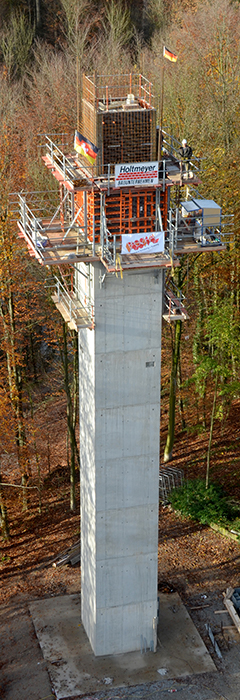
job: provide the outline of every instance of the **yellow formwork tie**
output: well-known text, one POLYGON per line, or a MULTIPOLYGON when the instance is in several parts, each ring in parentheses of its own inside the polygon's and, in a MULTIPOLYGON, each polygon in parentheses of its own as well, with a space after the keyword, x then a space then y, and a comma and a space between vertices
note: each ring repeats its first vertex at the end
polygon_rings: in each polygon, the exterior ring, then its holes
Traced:
POLYGON ((170 254, 171 268, 171 277, 174 277, 174 271, 175 273, 173 262, 173 258, 172 253, 170 250, 170 254))
POLYGON ((123 278, 123 274, 121 262, 121 258, 120 254, 117 254, 116 257, 116 277, 118 277, 118 268, 120 272, 120 276, 122 280, 123 278))

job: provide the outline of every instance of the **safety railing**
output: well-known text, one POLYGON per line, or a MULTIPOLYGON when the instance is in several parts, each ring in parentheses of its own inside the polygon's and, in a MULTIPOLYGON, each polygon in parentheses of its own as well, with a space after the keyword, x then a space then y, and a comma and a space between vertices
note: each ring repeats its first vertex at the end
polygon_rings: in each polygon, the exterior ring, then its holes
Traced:
POLYGON ((56 305, 61 304, 65 310, 68 323, 74 322, 77 328, 84 327, 94 327, 94 307, 89 296, 85 292, 84 295, 85 304, 82 303, 79 297, 78 290, 73 282, 71 286, 71 290, 68 290, 67 286, 63 284, 59 278, 55 277, 54 284, 48 288, 51 289, 53 300, 56 305))
POLYGON ((48 237, 46 236, 40 219, 35 216, 32 210, 27 205, 25 197, 19 194, 19 214, 20 212, 19 224, 23 231, 29 242, 34 248, 38 254, 43 260, 43 256, 42 249, 47 246, 48 241, 48 237))
POLYGON ((42 211, 38 201, 34 203, 33 193, 30 193, 31 207, 29 207, 27 194, 23 195, 19 193, 18 198, 19 209, 18 226, 21 232, 19 235, 23 235, 36 256, 43 264, 57 264, 70 263, 73 258, 81 260, 89 260, 95 256, 95 231, 93 237, 88 237, 86 232, 81 226, 78 219, 82 209, 76 202, 72 203, 70 194, 67 190, 63 199, 57 207, 51 217, 46 215, 46 204, 42 211), (70 205, 73 204, 73 212, 70 205))
MULTIPOLYGON (((162 151, 165 151, 179 162, 180 158, 179 151, 181 146, 181 142, 172 135, 163 130, 162 133, 162 151)), ((189 170, 193 171, 194 174, 198 174, 202 168, 202 159, 192 154, 189 166, 189 170)))
MULTIPOLYGON (((99 164, 97 160, 95 164, 90 164, 84 156, 74 151, 73 142, 72 143, 72 148, 68 149, 67 155, 65 155, 63 146, 56 141, 52 141, 50 137, 46 136, 45 152, 51 164, 61 171, 64 182, 78 183, 75 185, 79 187, 78 182, 80 177, 85 178, 85 183, 90 185, 94 182, 99 187, 103 186, 108 189, 108 194, 115 185, 115 162, 99 164)), ((163 185, 163 192, 165 189, 167 174, 167 154, 166 158, 162 157, 159 167, 159 180, 163 185)))
POLYGON ((225 243, 233 239, 234 235, 234 228, 235 224, 234 219, 234 214, 226 214, 221 216, 221 234, 225 243))
POLYGON ((98 108, 101 102, 107 110, 110 100, 119 101, 126 100, 129 95, 134 95, 135 99, 139 99, 145 107, 154 107, 155 98, 153 92, 153 84, 144 75, 137 73, 120 74, 95 74, 95 76, 83 76, 83 97, 90 104, 98 108))
POLYGON ((52 141, 49 136, 46 135, 46 150, 52 164, 57 166, 63 174, 64 181, 68 181, 72 182, 72 180, 76 179, 76 170, 73 166, 72 163, 57 143, 52 141))
MULTIPOLYGON (((210 246, 215 247, 221 246, 226 242, 232 239, 234 235, 234 215, 221 215, 221 211, 220 207, 212 210, 202 209, 197 210, 183 216, 181 211, 177 208, 175 210, 170 209, 168 213, 167 227, 166 244, 171 256, 188 240, 190 245, 190 241, 201 247, 206 247, 210 246)), ((195 200, 199 203, 202 200, 195 200)))

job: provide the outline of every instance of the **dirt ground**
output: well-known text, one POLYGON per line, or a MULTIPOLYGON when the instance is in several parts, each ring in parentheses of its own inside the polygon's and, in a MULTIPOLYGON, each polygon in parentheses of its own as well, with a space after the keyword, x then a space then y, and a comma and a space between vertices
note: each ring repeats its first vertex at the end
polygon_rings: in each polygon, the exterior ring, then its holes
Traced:
MULTIPOLYGON (((79 590, 80 580, 78 569, 73 567, 54 568, 52 564, 56 556, 78 541, 80 536, 79 498, 79 483, 76 484, 77 505, 74 514, 69 509, 69 479, 66 461, 66 412, 64 395, 57 398, 49 399, 38 409, 34 431, 34 448, 31 453, 31 475, 28 484, 35 487, 40 483, 36 454, 40 465, 41 491, 41 515, 39 511, 39 491, 35 488, 29 490, 29 507, 26 513, 22 512, 22 491, 13 487, 5 488, 11 536, 8 542, 0 541, 0 602, 6 604, 17 597, 21 598, 56 595, 79 590)), ((191 596, 198 595, 200 590, 204 593, 221 592, 229 585, 237 586, 240 582, 240 547, 238 543, 224 538, 207 527, 178 517, 169 507, 160 506, 159 521, 159 586, 167 583, 180 593, 186 603, 191 596)), ((211 461, 211 478, 218 478, 230 496, 240 501, 240 455, 239 450, 240 428, 240 402, 234 402, 223 432, 216 422, 213 441, 211 461)), ((192 430, 182 432, 177 423, 174 451, 171 466, 182 468, 186 478, 197 476, 204 477, 205 471, 208 434, 192 430)), ((2 460, 2 480, 19 485, 19 475, 14 454, 2 460)), ((166 437, 167 423, 165 413, 165 404, 163 399, 161 443, 163 449, 166 437)), ((29 422, 29 434, 33 427, 29 422)))

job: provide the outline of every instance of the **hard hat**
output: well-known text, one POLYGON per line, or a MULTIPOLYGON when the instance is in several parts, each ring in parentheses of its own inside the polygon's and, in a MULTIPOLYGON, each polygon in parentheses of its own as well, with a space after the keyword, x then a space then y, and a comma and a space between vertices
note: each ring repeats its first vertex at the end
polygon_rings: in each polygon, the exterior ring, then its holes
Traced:
POLYGON ((182 144, 183 147, 187 145, 187 140, 185 139, 183 139, 182 144))

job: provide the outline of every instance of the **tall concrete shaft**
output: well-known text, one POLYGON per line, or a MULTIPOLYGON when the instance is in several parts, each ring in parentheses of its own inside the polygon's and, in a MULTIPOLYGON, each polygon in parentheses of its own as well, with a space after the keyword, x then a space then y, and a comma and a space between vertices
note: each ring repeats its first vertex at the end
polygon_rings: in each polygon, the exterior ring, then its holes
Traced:
POLYGON ((158 505, 160 402, 161 325, 163 270, 151 269, 124 271, 123 278, 108 274, 100 288, 99 275, 104 273, 100 262, 92 270, 92 291, 95 305, 96 329, 79 331, 80 369, 81 515, 81 577, 82 621, 96 656, 138 650, 143 645, 151 646, 153 639, 153 619, 157 614, 158 505))

